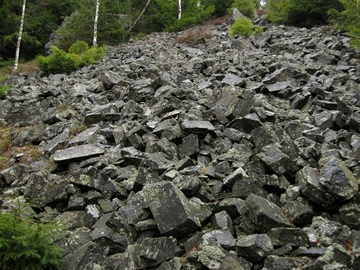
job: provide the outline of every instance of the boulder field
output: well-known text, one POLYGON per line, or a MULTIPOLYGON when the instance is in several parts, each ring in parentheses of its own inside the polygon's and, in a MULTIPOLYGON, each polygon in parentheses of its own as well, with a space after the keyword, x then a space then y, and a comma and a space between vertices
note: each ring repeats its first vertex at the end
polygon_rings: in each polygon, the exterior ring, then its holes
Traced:
POLYGON ((255 37, 229 39, 228 25, 206 26, 212 37, 198 39, 195 45, 175 42, 190 32, 168 33, 154 33, 136 41, 107 48, 107 54, 98 64, 85 67, 70 74, 21 74, 13 79, 14 89, 0 100, 0 122, 12 131, 12 145, 22 149, 34 145, 43 155, 33 162, 23 162, 21 150, 11 156, 8 168, 0 172, 0 188, 3 210, 9 208, 15 198, 38 199, 41 217, 59 219, 66 227, 65 235, 58 243, 64 250, 63 270, 96 269, 142 270, 195 269, 260 269, 275 270, 360 269, 360 133, 360 53, 349 45, 350 37, 325 26, 311 29, 272 25, 260 20, 265 32, 255 37))

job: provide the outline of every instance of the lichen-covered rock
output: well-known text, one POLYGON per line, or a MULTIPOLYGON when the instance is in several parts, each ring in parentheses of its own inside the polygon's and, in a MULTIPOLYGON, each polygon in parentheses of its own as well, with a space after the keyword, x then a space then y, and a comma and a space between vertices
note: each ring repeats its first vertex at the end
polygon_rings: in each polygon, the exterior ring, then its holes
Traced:
POLYGON ((251 234, 253 235, 240 236, 237 241, 236 247, 236 251, 239 256, 243 257, 247 260, 254 263, 260 262, 262 260, 273 251, 273 247, 270 237, 265 234, 251 234))
POLYGON ((65 149, 56 151, 53 156, 53 160, 58 163, 63 163, 85 159, 104 154, 104 150, 97 146, 93 145, 82 145, 80 146, 75 146, 65 149))
POLYGON ((339 159, 332 157, 325 163, 321 169, 319 176, 319 181, 334 198, 340 201, 350 200, 357 192, 359 188, 359 184, 357 180, 351 171, 339 159))
POLYGON ((147 185, 143 189, 143 193, 146 201, 158 225, 158 228, 161 234, 173 235, 174 236, 186 235, 197 230, 201 225, 199 219, 191 210, 191 206, 183 193, 175 186, 171 182, 166 181, 147 185))
POLYGON ((248 217, 255 226, 257 231, 265 233, 273 228, 280 227, 291 227, 292 225, 290 221, 286 217, 283 212, 278 206, 264 198, 261 197, 255 194, 250 194, 246 199, 246 204, 248 207, 248 217))

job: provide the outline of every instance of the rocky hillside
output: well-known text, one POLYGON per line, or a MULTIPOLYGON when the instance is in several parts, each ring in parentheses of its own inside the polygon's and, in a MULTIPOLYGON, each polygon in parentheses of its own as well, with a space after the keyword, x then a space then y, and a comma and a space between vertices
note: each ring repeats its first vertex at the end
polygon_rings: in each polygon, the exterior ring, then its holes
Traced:
POLYGON ((0 101, 0 119, 12 130, 13 146, 19 150, 12 155, 9 167, 0 172, 0 190, 3 195, 2 208, 10 207, 14 197, 39 198, 43 217, 61 219, 68 231, 59 243, 64 249, 64 270, 95 269, 230 269, 261 269, 276 270, 303 269, 360 269, 360 196, 359 191, 360 169, 360 55, 350 46, 348 37, 327 27, 307 29, 280 26, 264 25, 264 33, 256 37, 229 39, 227 25, 209 26, 213 38, 199 40, 195 45, 174 42, 187 33, 155 33, 135 42, 108 48, 108 55, 97 65, 89 66, 69 75, 21 75, 14 79, 14 90, 0 101), (39 160, 25 162, 23 151, 30 145, 36 146, 43 154, 39 160))

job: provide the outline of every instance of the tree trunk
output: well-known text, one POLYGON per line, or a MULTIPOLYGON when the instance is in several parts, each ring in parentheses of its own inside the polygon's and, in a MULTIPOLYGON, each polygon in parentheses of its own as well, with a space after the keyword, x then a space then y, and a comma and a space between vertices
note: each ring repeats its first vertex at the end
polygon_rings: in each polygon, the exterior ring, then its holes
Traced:
POLYGON ((94 21, 94 25, 93 42, 93 46, 97 44, 97 40, 98 24, 99 10, 100 4, 100 0, 97 0, 96 3, 96 8, 94 21))
POLYGON ((180 20, 182 16, 182 0, 178 0, 178 20, 180 20))
POLYGON ((143 15, 147 8, 151 2, 151 0, 148 0, 145 6, 140 14, 129 29, 129 32, 131 32, 131 31, 139 20, 143 15))
POLYGON ((17 43, 16 48, 15 61, 13 73, 14 72, 18 69, 19 56, 20 52, 20 47, 22 38, 24 22, 25 14, 26 4, 26 0, 23 0, 22 12, 20 26, 17 43))

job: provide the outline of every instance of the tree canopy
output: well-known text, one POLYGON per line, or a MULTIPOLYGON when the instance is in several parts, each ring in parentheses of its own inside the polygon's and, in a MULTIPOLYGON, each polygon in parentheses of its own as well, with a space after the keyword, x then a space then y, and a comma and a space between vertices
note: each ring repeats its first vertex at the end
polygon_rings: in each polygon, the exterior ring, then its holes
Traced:
POLYGON ((268 16, 271 21, 276 23, 283 24, 299 26, 311 27, 317 25, 321 25, 329 23, 328 13, 329 9, 342 10, 343 6, 339 0, 267 0, 266 4, 268 11, 268 16))
POLYGON ((331 22, 334 24, 336 28, 349 32, 352 37, 352 44, 360 50, 360 0, 338 0, 344 5, 344 9, 340 11, 336 9, 332 9, 328 12, 330 16, 331 22))

